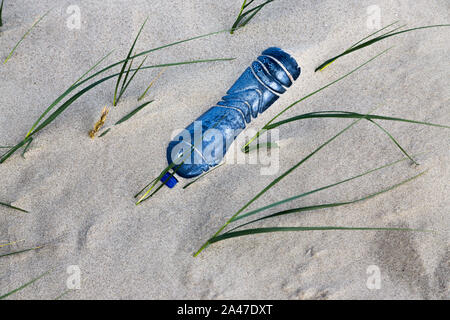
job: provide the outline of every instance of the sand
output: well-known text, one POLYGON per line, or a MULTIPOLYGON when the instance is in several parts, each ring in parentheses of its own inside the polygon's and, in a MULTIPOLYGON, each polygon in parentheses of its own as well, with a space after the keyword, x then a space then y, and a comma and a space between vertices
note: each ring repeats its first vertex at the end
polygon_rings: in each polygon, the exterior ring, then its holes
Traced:
MULTIPOLYGON (((395 45, 391 51, 343 81, 291 109, 284 117, 321 110, 369 111, 377 107, 376 113, 444 124, 450 124, 448 76, 450 44, 448 29, 420 31, 392 38, 340 60, 324 72, 314 73, 314 67, 373 31, 368 26, 368 7, 378 5, 382 26, 398 20, 411 27, 449 22, 450 5, 448 1, 307 1, 283 0, 266 7, 247 27, 232 36, 226 33, 159 51, 148 57, 147 64, 152 64, 205 58, 236 57, 234 61, 169 68, 153 87, 149 95, 155 102, 101 139, 90 140, 88 134, 105 105, 111 106, 114 82, 105 83, 76 102, 53 123, 37 135, 24 159, 18 153, 0 166, 0 199, 31 211, 26 215, 0 206, 0 243, 22 240, 18 245, 0 248, 0 254, 44 244, 42 249, 0 259, 0 294, 4 294, 50 269, 52 273, 9 298, 14 299, 53 299, 66 291, 67 267, 77 265, 81 273, 81 288, 65 294, 64 299, 449 299, 449 271, 450 143, 448 130, 401 123, 382 123, 412 155, 427 151, 418 157, 420 167, 405 162, 355 181, 284 205, 280 209, 355 199, 383 189, 428 169, 425 175, 390 192, 355 205, 304 213, 262 223, 258 226, 342 226, 401 227, 435 230, 437 234, 408 232, 368 231, 344 231, 283 233, 237 238, 212 245, 195 258, 191 255, 239 208, 279 175, 349 124, 349 120, 308 120, 283 126, 279 133, 279 170, 276 175, 260 175, 261 164, 228 164, 183 191, 183 182, 173 190, 164 189, 153 199, 136 208, 132 196, 166 167, 165 150, 174 130, 183 128, 217 101, 258 54, 268 46, 278 46, 294 54, 303 70, 300 80, 265 113, 251 123, 249 129, 258 129, 288 104, 334 80, 381 51, 395 45), (380 287, 368 286, 373 278, 372 269, 380 272, 380 287)), ((44 109, 98 59, 114 48, 108 64, 124 58, 145 16, 150 17, 136 49, 140 51, 193 36, 231 27, 242 1, 118 1, 50 1, 6 0, 0 37, 2 60, 35 19, 53 6, 53 11, 36 27, 7 64, 0 67, 0 146, 18 143, 44 109), (68 29, 66 9, 71 5, 80 6, 82 29, 68 29)), ((357 174, 403 157, 401 153, 379 129, 362 121, 299 168, 250 207, 256 208, 357 174)), ((138 106, 136 99, 159 71, 140 72, 116 109, 109 112, 107 127, 138 106)))

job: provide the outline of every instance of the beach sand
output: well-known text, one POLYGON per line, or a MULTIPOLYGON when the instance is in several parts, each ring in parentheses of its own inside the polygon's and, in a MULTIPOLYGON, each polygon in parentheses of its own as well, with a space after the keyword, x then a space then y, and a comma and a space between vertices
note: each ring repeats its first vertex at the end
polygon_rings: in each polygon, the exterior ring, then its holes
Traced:
MULTIPOLYGON (((397 122, 381 122, 411 154, 418 154, 419 167, 405 162, 348 183, 283 205, 280 209, 352 200, 384 189, 428 169, 427 174, 390 192, 354 205, 303 213, 263 222, 257 226, 341 226, 400 227, 432 230, 437 232, 345 231, 290 232, 236 238, 211 245, 196 258, 191 255, 243 205, 278 176, 352 122, 338 119, 303 120, 279 128, 279 169, 275 175, 261 175, 261 164, 227 164, 183 191, 184 180, 173 191, 166 188, 138 207, 132 196, 167 167, 166 148, 174 132, 183 128, 218 101, 251 62, 267 47, 278 46, 293 54, 302 68, 301 78, 268 110, 247 127, 255 131, 292 102, 334 80, 389 47, 395 47, 353 75, 292 108, 282 118, 319 110, 341 110, 365 113, 377 108, 374 113, 449 125, 450 121, 448 84, 450 45, 448 27, 419 31, 388 39, 343 58, 322 72, 314 73, 315 67, 373 31, 370 21, 378 7, 381 26, 398 20, 409 27, 449 23, 450 4, 447 0, 429 1, 312 1, 278 0, 263 9, 248 26, 232 35, 224 33, 152 53, 145 64, 154 64, 198 59, 235 57, 233 61, 170 67, 151 89, 148 98, 156 101, 102 138, 90 139, 88 135, 105 105, 111 107, 115 82, 109 81, 82 97, 37 136, 23 159, 19 152, 0 166, 0 200, 31 211, 27 214, 0 207, 0 243, 23 240, 18 244, 0 249, 0 254, 43 245, 42 249, 0 259, 0 296, 49 270, 53 271, 9 299, 53 299, 66 291, 71 266, 78 266, 81 273, 81 289, 68 292, 63 299, 448 299, 450 266, 449 233, 450 184, 450 143, 448 130, 397 122), (379 271, 380 286, 372 288, 373 270, 379 271)), ((115 49, 104 65, 124 59, 144 19, 150 17, 136 48, 137 52, 201 34, 231 28, 242 1, 148 1, 6 0, 3 12, 4 25, 0 30, 0 58, 5 59, 12 47, 38 17, 53 7, 48 16, 30 33, 7 64, 0 66, 0 145, 13 145, 20 141, 45 108, 102 56, 115 49), (72 5, 80 7, 81 29, 67 28, 67 8, 72 5)), ((252 209, 344 179, 404 157, 386 135, 367 121, 359 122, 251 205, 252 209)), ((117 107, 112 109, 107 119, 106 128, 138 106, 136 99, 160 71, 149 70, 139 73, 117 107)))

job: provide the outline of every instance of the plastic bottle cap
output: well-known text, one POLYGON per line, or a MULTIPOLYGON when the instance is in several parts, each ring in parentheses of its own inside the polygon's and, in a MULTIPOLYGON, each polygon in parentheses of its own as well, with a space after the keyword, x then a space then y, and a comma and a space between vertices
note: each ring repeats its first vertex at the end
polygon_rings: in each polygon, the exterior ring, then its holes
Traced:
POLYGON ((178 181, 171 173, 167 172, 161 179, 160 181, 163 183, 165 183, 165 185, 171 189, 178 183, 178 181))

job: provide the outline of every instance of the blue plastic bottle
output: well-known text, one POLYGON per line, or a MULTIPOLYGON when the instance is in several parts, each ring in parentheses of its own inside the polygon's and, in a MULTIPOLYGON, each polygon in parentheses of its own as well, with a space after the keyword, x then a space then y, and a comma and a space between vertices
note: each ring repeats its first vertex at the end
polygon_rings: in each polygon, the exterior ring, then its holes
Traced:
MULTIPOLYGON (((170 142, 167 151, 167 158, 169 165, 174 163, 173 171, 178 175, 184 178, 192 178, 200 175, 221 162, 231 144, 239 133, 243 131, 248 123, 269 108, 293 83, 300 76, 301 70, 294 58, 280 48, 272 47, 264 51, 241 76, 222 99, 221 101, 207 111, 170 142)), ((168 172, 161 180, 171 189, 177 182, 176 178, 168 172)))

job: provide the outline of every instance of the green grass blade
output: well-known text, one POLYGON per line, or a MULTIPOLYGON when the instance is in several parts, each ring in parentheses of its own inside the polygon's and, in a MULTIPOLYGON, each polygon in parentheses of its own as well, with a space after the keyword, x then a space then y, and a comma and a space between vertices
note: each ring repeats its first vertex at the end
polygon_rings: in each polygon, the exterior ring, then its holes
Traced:
MULTIPOLYGON (((177 165, 173 162, 168 166, 160 173, 158 177, 154 179, 145 187, 138 193, 135 196, 135 198, 139 197, 142 193, 144 193, 139 199, 136 203, 136 205, 138 205, 145 201, 153 196, 154 192, 152 193, 151 193, 153 189, 160 181, 164 175, 168 172, 174 167, 177 165)), ((156 192, 160 190, 160 186, 161 187, 173 176, 173 172, 170 177, 163 182, 156 190, 156 192)))
MULTIPOLYGON (((246 26, 258 13, 262 10, 264 6, 262 5, 260 6, 256 10, 239 25, 239 28, 242 28, 246 26)), ((273 0, 272 1, 268 1, 266 4, 273 1, 273 0)), ((244 17, 243 15, 242 17, 244 17)))
POLYGON ((127 72, 125 72, 125 77, 122 83, 121 90, 120 88, 119 92, 123 92, 122 91, 124 87, 127 82, 128 76, 129 78, 130 71, 132 67, 134 60, 135 59, 131 59, 129 65, 127 72))
POLYGON ((325 226, 317 226, 313 227, 280 227, 258 228, 238 231, 229 233, 225 233, 219 236, 209 239, 208 242, 212 244, 221 241, 228 239, 250 235, 269 233, 280 232, 286 232, 309 231, 337 231, 335 230, 344 231, 344 230, 351 231, 397 231, 420 232, 434 232, 429 230, 414 229, 404 228, 387 228, 355 227, 347 227, 325 226))
MULTIPOLYGON (((103 73, 132 59, 160 50, 173 46, 200 39, 219 34, 224 33, 230 30, 226 29, 197 36, 178 41, 161 46, 150 49, 139 53, 132 56, 127 59, 114 63, 104 68, 97 72, 93 75, 88 78, 77 84, 75 88, 81 85, 103 73)), ((236 59, 234 58, 228 58, 223 60, 219 59, 216 61, 228 61, 236 59)), ((160 67, 165 66, 163 65, 159 65, 160 67)), ((173 66, 169 64, 168 66, 173 66)), ((210 59, 210 61, 212 60, 214 59, 210 59)), ((133 71, 135 70, 130 70, 133 71)))
POLYGON ((247 146, 244 148, 244 152, 247 153, 249 153, 255 150, 263 149, 267 149, 268 150, 274 148, 279 148, 279 147, 277 143, 266 142, 268 143, 260 143, 253 145, 247 146))
POLYGON ((257 14, 258 14, 261 9, 262 11, 262 7, 261 7, 257 10, 250 16, 240 24, 239 28, 242 28, 246 26, 256 15, 257 14))
MULTIPOLYGON (((182 161, 178 165, 173 162, 162 171, 158 177, 154 179, 145 187, 141 191, 135 195, 136 199, 140 194, 144 193, 135 204, 138 205, 154 196, 157 192, 161 190, 164 185, 172 178, 178 169, 184 162, 186 158, 190 155, 194 148, 193 146, 190 151, 186 155, 182 154, 178 157, 183 157, 182 161), (173 170, 167 178, 163 182, 162 180, 163 176, 167 173, 172 170, 173 170), (161 184, 154 190, 153 190, 159 182, 161 184)), ((177 158, 175 161, 179 159, 177 158)))
POLYGON ((55 300, 59 300, 65 296, 69 293, 73 291, 73 289, 68 289, 54 299, 55 300))
POLYGON ((135 70, 133 74, 129 80, 125 85, 125 81, 127 80, 124 80, 124 85, 120 91, 119 97, 118 97, 116 102, 118 102, 122 96, 125 92, 129 85, 132 81, 137 73, 142 69, 142 67, 146 60, 148 56, 146 56, 141 63, 137 69, 135 70))
POLYGON ((408 25, 406 24, 400 26, 396 28, 395 28, 388 32, 383 35, 385 36, 391 34, 401 29, 402 29, 408 25))
MULTIPOLYGON (((302 159, 296 164, 286 171, 281 175, 275 179, 261 191, 249 201, 232 216, 211 238, 213 238, 217 236, 230 224, 232 220, 238 216, 245 210, 254 202, 274 186, 312 157, 322 149, 348 130, 362 119, 358 119, 346 127, 338 133, 332 137, 322 144, 312 152, 308 155, 302 159)), ((208 240, 202 246, 194 255, 194 257, 198 255, 202 251, 210 244, 208 240)))
POLYGON ((449 129, 450 126, 432 123, 401 118, 367 114, 362 114, 353 112, 339 111, 320 111, 318 112, 313 112, 296 116, 274 123, 265 126, 265 130, 270 130, 280 126, 291 122, 300 120, 304 119, 323 118, 334 118, 357 119, 378 120, 395 121, 416 124, 449 129))
POLYGON ((0 164, 7 160, 7 159, 11 156, 24 145, 26 144, 29 139, 30 138, 27 138, 17 144, 16 146, 10 148, 9 151, 8 151, 1 156, 0 160, 0 164))
POLYGON ((168 68, 163 68, 156 77, 151 81, 149 85, 143 93, 138 99, 138 101, 140 101, 146 97, 148 93, 148 92, 154 84, 162 75, 167 69, 168 68))
POLYGON ((22 37, 16 44, 6 59, 3 63, 4 64, 6 64, 12 56, 16 50, 22 42, 29 34, 40 21, 49 14, 52 9, 51 9, 48 11, 35 22, 32 26, 22 37))
POLYGON ((111 50, 110 52, 103 57, 98 61, 88 70, 78 79, 74 83, 71 87, 75 85, 81 81, 92 71, 96 68, 112 54, 115 50, 111 50))
MULTIPOLYGON (((239 25, 240 18, 244 10, 248 5, 247 4, 247 0, 244 0, 237 18, 230 31, 230 34, 234 34, 234 32, 237 28, 238 23, 239 25)), ((251 0, 252 3, 255 0, 251 0)))
POLYGON ((256 11, 258 11, 265 6, 270 3, 276 0, 268 0, 263 3, 243 13, 242 13, 241 17, 244 17, 255 12, 256 11))
POLYGON ((392 48, 388 48, 390 49, 385 50, 377 55, 356 68, 349 72, 343 76, 331 82, 317 90, 314 91, 291 104, 280 112, 267 123, 262 129, 257 132, 255 136, 251 138, 249 142, 245 144, 242 149, 244 152, 246 148, 265 131, 268 126, 284 113, 292 108, 301 102, 309 98, 331 86, 341 81, 362 68, 371 62, 387 52, 392 48))
MULTIPOLYGON (((350 47, 345 51, 347 51, 351 49, 359 44, 377 34, 382 31, 383 31, 392 26, 398 23, 398 21, 395 22, 370 34, 357 42, 350 47)), ((327 64, 323 66, 320 70, 321 71, 323 70, 332 64, 335 60, 332 60, 327 64)), ((395 29, 387 33, 388 34, 397 30, 402 27, 398 27, 400 28, 395 28, 395 29)))
MULTIPOLYGON (((161 64, 150 66, 145 66, 140 69, 143 70, 156 68, 160 68, 171 67, 176 66, 193 64, 204 63, 216 62, 231 61, 235 60, 235 58, 217 58, 215 59, 203 59, 188 61, 186 61, 174 63, 161 64)), ((131 70, 133 71, 137 70, 135 69, 136 70, 131 70)))
POLYGON ((250 0, 247 4, 246 0, 245 0, 243 6, 242 5, 243 9, 245 9, 252 4, 255 0, 250 0))
POLYGON ((409 158, 403 158, 398 160, 384 165, 367 171, 357 175, 338 182, 321 187, 307 192, 302 193, 298 195, 279 201, 273 203, 268 205, 248 212, 240 215, 231 220, 233 222, 258 213, 272 208, 298 199, 319 192, 357 179, 375 172, 395 165, 399 163, 407 160, 409 158))
POLYGON ((33 140, 34 139, 30 137, 30 140, 29 138, 27 143, 28 144, 26 144, 21 156, 23 157, 21 158, 25 158, 25 154, 28 150, 33 140))
POLYGON ((387 135, 396 146, 400 149, 402 153, 408 157, 414 164, 418 165, 418 164, 406 151, 392 135, 383 127, 376 122, 372 120, 368 120, 375 125, 387 135))
POLYGON ((245 9, 249 6, 255 1, 253 0, 251 0, 251 1, 247 3, 247 0, 244 0, 243 4, 242 5, 239 13, 230 31, 230 34, 234 34, 235 31, 239 28, 238 26, 241 20, 241 17, 245 9))
POLYGON ((175 167, 178 168, 184 161, 179 165, 174 164, 176 163, 172 163, 162 171, 160 175, 154 180, 152 181, 155 181, 151 186, 144 194, 136 203, 136 205, 138 205, 154 196, 157 192, 161 190, 166 183, 173 177, 176 172, 176 169, 174 172, 170 172, 170 176, 169 176, 163 181, 161 181, 161 180, 165 174, 175 167), (160 185, 152 192, 153 188, 156 186, 159 181, 160 185))
POLYGON ((31 133, 39 124, 42 120, 58 103, 64 99, 64 97, 68 95, 71 91, 77 87, 77 83, 79 85, 83 78, 87 75, 99 65, 108 57, 115 51, 113 50, 102 58, 87 71, 76 81, 60 96, 47 108, 33 125, 27 134, 25 138, 27 138, 31 133))
POLYGON ((2 300, 22 290, 31 285, 45 276, 51 272, 52 271, 48 271, 28 282, 18 288, 11 291, 1 296, 0 295, 0 300, 2 300))
MULTIPOLYGON (((141 52, 129 58, 131 59, 136 58, 140 56, 146 55, 152 52, 167 48, 173 46, 192 41, 200 39, 211 36, 231 31, 228 29, 224 29, 226 30, 222 30, 209 33, 178 41, 165 45, 148 50, 141 52)), ((124 62, 125 60, 121 61, 124 62)), ((120 63, 121 62, 117 63, 120 64, 120 63)))
POLYGON ((225 162, 218 165, 201 175, 194 180, 185 185, 183 188, 184 189, 188 188, 190 186, 203 178, 207 175, 214 171, 225 164, 225 162))
POLYGON ((304 114, 289 118, 285 120, 269 125, 265 130, 270 130, 279 126, 290 122, 295 121, 306 119, 317 118, 359 118, 366 119, 375 125, 386 134, 401 151, 403 153, 414 163, 417 164, 416 162, 406 151, 392 135, 383 127, 374 121, 372 120, 375 119, 397 121, 424 125, 445 128, 450 128, 449 126, 447 126, 426 122, 422 122, 418 121, 399 118, 388 117, 376 115, 367 115, 356 113, 341 111, 320 111, 304 114))
POLYGON ((158 181, 158 178, 156 178, 154 179, 144 187, 135 195, 134 194, 134 198, 136 198, 141 194, 148 188, 153 184, 158 181))
POLYGON ((111 130, 111 128, 109 128, 107 129, 100 134, 99 137, 100 138, 104 136, 110 132, 111 130))
POLYGON ((3 11, 4 0, 2 0, 0 7, 0 27, 4 26, 3 25, 2 15, 3 11))
POLYGON ((115 125, 118 125, 128 120, 144 108, 148 105, 155 101, 153 100, 150 101, 145 103, 141 105, 128 114, 122 118, 117 122, 116 121, 115 125))
POLYGON ((30 213, 29 212, 25 210, 11 205, 6 203, 0 202, 0 206, 2 206, 12 209, 22 212, 26 213, 30 213))
POLYGON ((253 1, 253 0, 248 3, 248 5, 245 0, 238 15, 238 16, 231 29, 230 33, 233 34, 236 30, 245 26, 251 20, 252 20, 257 13, 268 4, 274 1, 275 0, 268 0, 261 4, 245 12, 243 12, 253 1), (250 15, 242 24, 241 21, 248 15, 250 15))
POLYGON ((421 176, 427 172, 425 171, 419 174, 412 177, 401 182, 386 189, 380 191, 358 199, 350 201, 324 204, 309 206, 301 207, 285 210, 278 212, 259 218, 238 226, 229 231, 231 231, 260 221, 286 215, 303 212, 313 211, 331 208, 349 205, 358 203, 375 197, 382 194, 393 190, 421 176))
POLYGON ((349 48, 346 50, 348 50, 358 45, 364 41, 381 32, 398 23, 400 21, 396 21, 392 23, 370 34, 354 44, 349 48))
MULTIPOLYGON (((178 169, 185 161, 190 155, 195 147, 196 146, 192 146, 189 152, 185 155, 183 152, 178 158, 173 161, 175 161, 182 157, 180 164, 173 162, 162 171, 158 177, 153 180, 150 184, 139 193, 135 197, 135 198, 145 191, 149 186, 149 188, 139 199, 135 204, 138 205, 154 196, 157 192, 161 190, 164 185, 172 178, 178 169), (162 180, 163 176, 172 169, 174 169, 167 178, 163 182, 162 180), (152 192, 154 188, 159 182, 161 184, 152 192)), ((203 134, 202 137, 203 139, 203 134)))
POLYGON ((144 27, 148 20, 148 16, 142 25, 132 45, 125 60, 124 61, 122 68, 119 74, 119 78, 117 80, 116 87, 115 89, 113 103, 115 107, 117 103, 117 101, 116 100, 119 86, 129 60, 131 59, 132 53, 137 42, 142 32, 144 27))
POLYGON ((391 33, 387 32, 389 33, 383 35, 367 41, 352 48, 334 57, 329 59, 316 68, 315 72, 322 70, 327 66, 332 63, 338 59, 355 51, 362 49, 375 43, 383 40, 390 37, 413 31, 432 28, 443 27, 449 27, 450 24, 443 24, 441 25, 433 25, 414 28, 409 29, 391 33))
POLYGON ((31 248, 18 251, 5 254, 0 254, 0 258, 10 256, 19 254, 31 251, 33 251, 43 248, 43 246, 39 246, 37 247, 31 248))

